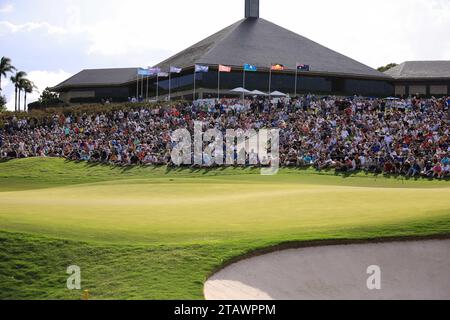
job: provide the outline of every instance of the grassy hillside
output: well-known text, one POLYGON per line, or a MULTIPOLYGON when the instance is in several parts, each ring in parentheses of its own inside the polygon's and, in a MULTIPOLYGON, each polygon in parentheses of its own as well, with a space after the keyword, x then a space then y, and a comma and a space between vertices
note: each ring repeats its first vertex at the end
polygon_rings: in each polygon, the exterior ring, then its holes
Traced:
POLYGON ((275 177, 262 177, 257 169, 233 169, 199 170, 146 167, 122 168, 69 162, 59 159, 27 159, 0 163, 0 298, 39 299, 57 298, 78 299, 82 293, 65 289, 66 267, 73 264, 81 266, 83 289, 89 289, 94 299, 201 299, 203 283, 211 272, 227 261, 253 250, 286 242, 325 239, 361 239, 385 237, 450 234, 450 183, 443 181, 415 180, 359 174, 347 177, 328 172, 318 173, 311 170, 284 169, 275 177))

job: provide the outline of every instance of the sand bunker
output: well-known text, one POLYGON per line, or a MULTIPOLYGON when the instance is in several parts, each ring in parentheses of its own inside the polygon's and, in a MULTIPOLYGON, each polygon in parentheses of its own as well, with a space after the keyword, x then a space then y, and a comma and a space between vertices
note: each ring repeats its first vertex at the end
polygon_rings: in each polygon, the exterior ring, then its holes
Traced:
POLYGON ((248 259, 232 265, 217 273, 206 282, 204 292, 207 300, 267 300, 342 299, 450 299, 450 240, 430 240, 422 241, 346 245, 339 245, 286 250, 248 259), (371 274, 367 273, 368 266, 380 266, 381 274, 381 290, 368 290, 367 281, 371 274))

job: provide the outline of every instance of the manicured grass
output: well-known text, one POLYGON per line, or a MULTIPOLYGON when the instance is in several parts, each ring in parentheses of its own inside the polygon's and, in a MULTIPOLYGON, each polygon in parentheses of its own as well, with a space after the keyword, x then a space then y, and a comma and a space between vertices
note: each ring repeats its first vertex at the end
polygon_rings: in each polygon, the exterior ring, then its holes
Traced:
POLYGON ((283 169, 278 176, 262 177, 257 169, 237 169, 231 168, 211 170, 169 169, 165 167, 146 167, 124 168, 68 162, 58 159, 26 159, 0 163, 0 298, 39 299, 78 299, 82 293, 69 291, 65 288, 66 268, 70 265, 78 265, 82 268, 83 289, 89 289, 94 299, 201 299, 203 283, 211 272, 227 261, 250 251, 285 242, 324 239, 363 239, 381 237, 450 234, 450 184, 445 181, 413 180, 379 177, 362 173, 347 177, 328 172, 318 173, 312 170, 283 169))

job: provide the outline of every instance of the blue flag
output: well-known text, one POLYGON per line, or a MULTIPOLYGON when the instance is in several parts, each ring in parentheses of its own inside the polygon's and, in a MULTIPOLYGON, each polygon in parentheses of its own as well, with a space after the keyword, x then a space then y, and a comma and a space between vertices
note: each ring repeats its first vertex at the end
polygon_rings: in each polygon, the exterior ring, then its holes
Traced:
POLYGON ((170 73, 176 73, 178 74, 182 72, 182 68, 175 67, 171 66, 170 69, 170 73))
POLYGON ((195 72, 200 72, 207 73, 209 71, 209 67, 208 66, 196 65, 195 66, 195 72))
POLYGON ((150 76, 151 74, 149 69, 139 68, 138 69, 137 74, 141 76, 150 76))
POLYGON ((151 76, 152 76, 156 75, 161 72, 161 68, 149 68, 150 77, 151 76))
POLYGON ((244 65, 244 70, 246 71, 255 72, 257 71, 257 67, 253 65, 247 64, 244 65))

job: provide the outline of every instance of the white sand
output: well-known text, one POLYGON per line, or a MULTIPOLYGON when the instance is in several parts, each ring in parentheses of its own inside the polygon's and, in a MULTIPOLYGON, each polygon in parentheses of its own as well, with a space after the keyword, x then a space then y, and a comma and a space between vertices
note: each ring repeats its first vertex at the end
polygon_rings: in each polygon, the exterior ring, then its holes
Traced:
POLYGON ((232 265, 219 272, 206 282, 204 292, 207 300, 273 300, 333 299, 450 299, 450 240, 431 240, 427 241, 399 242, 374 244, 340 245, 287 250, 248 259, 232 265), (367 268, 372 265, 378 265, 381 269, 381 290, 368 290, 367 285, 367 268))

